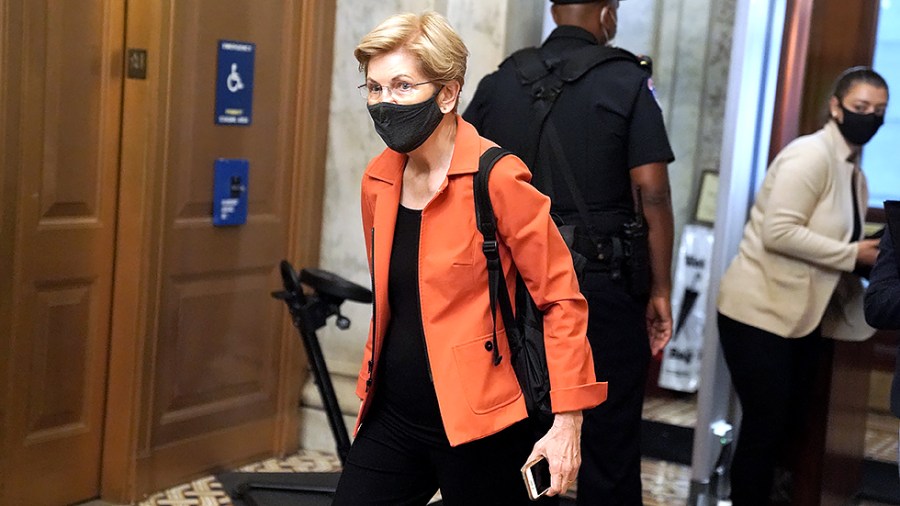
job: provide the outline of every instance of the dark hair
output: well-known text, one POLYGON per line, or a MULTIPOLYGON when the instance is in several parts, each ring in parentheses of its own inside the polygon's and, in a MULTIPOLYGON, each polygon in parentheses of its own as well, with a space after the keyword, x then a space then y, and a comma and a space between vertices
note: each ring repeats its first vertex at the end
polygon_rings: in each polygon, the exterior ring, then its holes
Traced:
POLYGON ((868 84, 878 88, 882 88, 888 91, 888 86, 884 78, 870 67, 861 66, 857 66, 846 69, 837 79, 834 86, 832 95, 836 97, 841 102, 851 88, 856 84, 863 83, 868 84))

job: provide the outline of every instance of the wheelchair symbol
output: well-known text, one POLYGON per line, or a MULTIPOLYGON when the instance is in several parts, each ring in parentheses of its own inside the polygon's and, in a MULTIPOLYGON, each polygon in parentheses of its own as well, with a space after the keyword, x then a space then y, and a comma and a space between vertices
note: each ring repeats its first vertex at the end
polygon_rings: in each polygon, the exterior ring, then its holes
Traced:
POLYGON ((237 70, 239 66, 235 63, 232 63, 231 68, 231 72, 228 76, 226 82, 227 87, 230 92, 235 93, 244 88, 240 75, 237 70))

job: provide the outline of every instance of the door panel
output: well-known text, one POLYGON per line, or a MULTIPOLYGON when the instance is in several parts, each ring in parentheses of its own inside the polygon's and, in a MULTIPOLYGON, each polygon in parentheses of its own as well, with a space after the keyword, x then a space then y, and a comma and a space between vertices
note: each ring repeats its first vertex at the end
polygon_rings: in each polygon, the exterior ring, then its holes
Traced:
POLYGON ((98 496, 114 249, 121 91, 121 58, 124 39, 124 14, 119 1, 48 0, 23 2, 0 2, 8 16, 5 28, 21 59, 6 59, 8 111, 18 111, 4 116, 5 129, 18 131, 19 140, 6 155, 4 169, 15 173, 15 203, 7 208, 16 223, 12 241, 14 279, 8 287, 12 308, 8 338, 10 381, 4 382, 8 410, 2 434, 7 454, 6 469, 0 480, 0 504, 59 505, 98 496))
MULTIPOLYGON (((275 209, 285 210, 289 187, 284 181, 291 171, 285 160, 289 149, 279 125, 291 124, 281 100, 293 79, 291 62, 283 54, 291 54, 291 26, 283 24, 281 3, 268 6, 243 0, 201 0, 172 3, 171 64, 168 122, 164 134, 170 146, 167 153, 162 294, 155 378, 152 446, 160 446, 248 421, 273 417, 281 310, 269 296, 274 269, 286 243, 285 216, 272 213, 275 209), (217 41, 226 38, 257 43, 255 68, 254 115, 251 126, 216 126, 213 120, 217 41), (238 227, 218 228, 211 226, 213 163, 216 158, 245 158, 250 161, 248 223, 238 227)), ((261 451, 272 442, 260 440, 261 451)))
POLYGON ((123 137, 123 150, 128 153, 151 138, 145 169, 156 178, 158 208, 146 214, 152 222, 145 234, 132 237, 144 243, 139 261, 151 264, 148 291, 155 298, 147 302, 145 358, 140 367, 141 400, 136 478, 139 493, 154 491, 215 468, 268 456, 285 447, 284 430, 295 416, 300 377, 295 337, 286 332, 284 306, 269 295, 279 284, 278 262, 289 255, 297 153, 300 1, 260 2, 249 0, 197 0, 129 4, 129 38, 132 20, 146 20, 146 41, 129 41, 129 46, 147 44, 150 65, 147 82, 126 82, 125 132, 131 124, 152 116, 146 135, 123 137), (256 44, 252 123, 248 126, 214 124, 218 40, 247 41, 256 44), (250 161, 247 224, 231 227, 212 226, 213 163, 218 158, 242 158, 250 161), (128 94, 147 86, 151 93, 132 104, 128 94), (146 106, 148 112, 130 108, 146 106))

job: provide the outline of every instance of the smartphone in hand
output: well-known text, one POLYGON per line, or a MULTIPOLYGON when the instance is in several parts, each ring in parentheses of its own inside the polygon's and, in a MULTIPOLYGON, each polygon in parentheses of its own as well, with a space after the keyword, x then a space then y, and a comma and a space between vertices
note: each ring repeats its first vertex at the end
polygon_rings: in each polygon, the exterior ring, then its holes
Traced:
POLYGON ((546 494, 550 487, 551 478, 548 461, 542 456, 526 464, 521 470, 528 494, 530 499, 534 501, 546 494))

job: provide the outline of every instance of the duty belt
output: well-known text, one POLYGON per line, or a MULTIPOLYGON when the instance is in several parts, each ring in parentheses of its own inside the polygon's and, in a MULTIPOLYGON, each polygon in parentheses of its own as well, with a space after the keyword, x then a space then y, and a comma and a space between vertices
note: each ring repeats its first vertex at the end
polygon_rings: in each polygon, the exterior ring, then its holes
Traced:
POLYGON ((631 245, 624 239, 618 236, 603 236, 599 238, 599 244, 595 246, 593 242, 585 235, 575 234, 571 249, 585 257, 588 262, 585 270, 596 272, 610 272, 613 279, 618 279, 621 275, 622 267, 631 253, 631 245))

